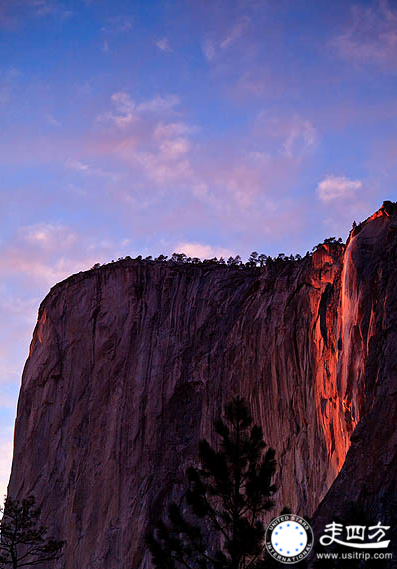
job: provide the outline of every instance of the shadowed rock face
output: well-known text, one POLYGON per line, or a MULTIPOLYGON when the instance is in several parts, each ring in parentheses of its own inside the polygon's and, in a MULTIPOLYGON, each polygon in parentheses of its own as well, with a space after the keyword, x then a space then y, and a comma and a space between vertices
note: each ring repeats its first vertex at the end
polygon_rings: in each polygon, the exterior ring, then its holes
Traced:
POLYGON ((241 394, 249 400, 255 422, 261 423, 267 442, 276 449, 280 472, 278 501, 300 515, 312 515, 331 486, 318 514, 318 524, 330 522, 341 492, 348 499, 367 491, 369 508, 379 508, 381 492, 394 496, 397 439, 393 428, 396 411, 396 322, 397 314, 396 265, 397 214, 389 204, 364 223, 360 231, 350 237, 347 245, 322 245, 309 259, 267 266, 266 270, 124 261, 76 275, 55 286, 42 303, 22 381, 15 432, 15 452, 8 494, 18 498, 34 493, 51 533, 68 541, 64 556, 54 567, 97 569, 144 568, 148 561, 142 537, 170 500, 179 497, 184 486, 184 470, 197 459, 198 440, 203 437, 213 440, 212 422, 233 394, 241 394), (374 460, 365 460, 364 444, 368 444, 374 460), (352 446, 340 475, 349 446, 352 433, 352 446))

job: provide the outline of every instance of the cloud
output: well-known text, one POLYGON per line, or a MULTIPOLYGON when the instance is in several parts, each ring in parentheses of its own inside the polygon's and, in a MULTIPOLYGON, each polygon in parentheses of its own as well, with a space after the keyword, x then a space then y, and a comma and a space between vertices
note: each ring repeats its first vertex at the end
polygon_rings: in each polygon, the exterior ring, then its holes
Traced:
POLYGON ((318 140, 317 131, 311 123, 310 121, 302 119, 299 117, 295 117, 291 125, 290 130, 284 142, 283 147, 288 157, 300 157, 308 151, 315 147, 318 140))
POLYGON ((184 253, 188 256, 193 257, 197 257, 201 259, 207 259, 216 257, 220 258, 221 257, 227 258, 234 255, 234 253, 232 250, 220 247, 213 246, 196 242, 181 242, 176 245, 174 249, 176 253, 177 252, 184 253))
POLYGON ((218 52, 224 51, 231 47, 234 43, 246 33, 249 27, 251 21, 249 17, 243 15, 229 30, 224 36, 223 39, 206 38, 201 41, 201 48, 204 55, 208 61, 214 60, 218 52))
POLYGON ((154 137, 158 139, 184 135, 190 134, 198 131, 198 128, 187 124, 183 122, 175 122, 167 123, 159 122, 155 128, 154 133, 154 137))
POLYGON ((190 147, 190 143, 188 139, 181 137, 169 139, 162 141, 159 148, 161 153, 166 160, 172 160, 176 159, 185 154, 189 151, 190 147))
POLYGON ((3 278, 7 276, 31 283, 32 287, 34 281, 38 290, 45 292, 44 287, 53 285, 73 273, 88 269, 97 262, 106 262, 130 252, 126 244, 112 240, 100 240, 92 236, 87 236, 63 224, 41 222, 20 227, 9 241, 4 243, 0 250, 2 261, 0 268, 0 274, 3 278))
POLYGON ((77 234, 66 226, 61 224, 39 223, 23 227, 19 231, 20 239, 25 242, 48 250, 58 250, 62 248, 70 248, 77 240, 77 234))
MULTIPOLYGON (((134 170, 135 179, 138 167, 148 180, 155 182, 157 186, 173 182, 185 182, 193 176, 189 156, 192 146, 190 135, 198 131, 197 127, 189 125, 181 120, 175 120, 179 113, 176 108, 181 101, 176 94, 159 95, 147 100, 136 103, 126 91, 115 92, 111 97, 112 110, 98 116, 95 123, 117 128, 109 128, 99 136, 95 144, 96 148, 93 152, 99 147, 104 154, 110 152, 112 156, 122 159, 126 168, 134 170)), ((90 166, 84 161, 68 159, 67 168, 86 174, 90 172, 90 166)), ((96 170, 91 168, 92 173, 105 174, 96 170)))
POLYGON ((171 48, 167 38, 161 38, 156 44, 157 47, 162 51, 171 53, 173 51, 172 48, 171 48))
POLYGON ((132 123, 134 119, 135 104, 128 93, 124 92, 116 92, 111 95, 111 103, 114 108, 114 110, 106 112, 97 116, 95 120, 99 124, 112 124, 121 129, 124 129, 132 123))
POLYGON ((123 128, 129 125, 133 121, 134 117, 133 113, 135 106, 134 102, 127 93, 123 92, 116 92, 111 95, 111 100, 115 108, 116 112, 111 112, 103 116, 106 116, 116 124, 119 128, 123 128))
POLYGON ((190 162, 184 155, 189 150, 189 142, 181 140, 170 140, 163 144, 155 151, 141 151, 131 154, 131 160, 142 167, 149 179, 155 182, 159 185, 164 185, 173 182, 188 182, 192 176, 192 172, 190 162))
POLYGON ((16 0, 15 6, 25 6, 30 7, 33 15, 37 17, 57 16, 63 19, 67 19, 74 15, 72 11, 66 8, 66 7, 63 3, 56 0, 16 0))
POLYGON ((212 61, 214 59, 216 54, 216 50, 215 45, 213 41, 208 39, 206 39, 201 42, 201 46, 203 54, 204 54, 208 61, 212 61))
POLYGON ((118 111, 125 114, 129 114, 134 110, 135 104, 127 93, 123 92, 116 92, 111 95, 111 99, 115 106, 118 111))
POLYGON ((106 178, 114 182, 118 181, 121 176, 117 173, 105 171, 100 168, 92 166, 79 160, 69 158, 66 162, 65 165, 67 169, 83 174, 90 176, 96 176, 106 178))
POLYGON ((345 199, 350 199, 355 197, 356 193, 362 186, 362 182, 358 180, 352 180, 344 176, 335 176, 329 175, 317 185, 317 192, 318 196, 321 201, 326 203, 334 200, 345 199))
POLYGON ((80 172, 88 172, 89 170, 89 166, 77 160, 74 160, 69 158, 66 163, 66 165, 69 169, 74 170, 80 172))
POLYGON ((272 154, 280 153, 293 160, 301 160, 316 148, 318 143, 318 135, 317 130, 310 120, 297 114, 290 116, 286 115, 280 116, 269 115, 268 112, 260 112, 257 118, 254 129, 256 136, 260 136, 265 137, 268 145, 272 139, 276 141, 277 145, 272 154))
POLYGON ((397 10, 386 0, 380 0, 366 5, 353 5, 351 9, 351 20, 347 29, 341 34, 331 40, 331 45, 341 57, 362 64, 377 64, 396 70, 397 66, 397 10))
POLYGON ((191 148, 191 140, 185 136, 178 136, 176 131, 170 128, 168 133, 166 125, 161 125, 160 132, 159 127, 155 127, 154 132, 150 133, 146 141, 141 141, 141 144, 133 142, 121 144, 116 151, 118 155, 124 159, 130 166, 139 166, 143 171, 149 180, 153 181, 159 186, 164 186, 170 183, 191 183, 194 177, 189 156, 191 148))
POLYGON ((242 16, 239 20, 231 29, 226 36, 220 43, 220 49, 226 49, 236 41, 243 35, 244 35, 248 28, 250 23, 250 19, 246 16, 242 16))
POLYGON ((179 104, 179 97, 175 95, 157 96, 147 101, 136 104, 128 93, 122 91, 111 94, 111 100, 114 110, 99 115, 96 119, 96 123, 113 124, 120 129, 124 129, 132 124, 138 116, 147 113, 158 114, 170 112, 179 104))
POLYGON ((52 115, 48 113, 44 115, 44 117, 47 124, 51 126, 56 128, 60 128, 61 127, 61 123, 52 115))
POLYGON ((112 34, 116 34, 128 32, 132 30, 134 26, 134 20, 131 16, 123 15, 117 15, 119 16, 112 17, 107 19, 105 24, 101 29, 102 33, 112 34))
POLYGON ((10 475, 12 458, 13 454, 13 433, 11 429, 2 429, 0 436, 0 499, 1 505, 3 502, 3 498, 6 494, 10 475))
POLYGON ((172 110, 176 106, 178 105, 180 101, 178 96, 174 95, 166 95, 165 97, 157 96, 150 100, 145 102, 140 103, 136 108, 137 112, 147 112, 156 113, 168 111, 172 110))

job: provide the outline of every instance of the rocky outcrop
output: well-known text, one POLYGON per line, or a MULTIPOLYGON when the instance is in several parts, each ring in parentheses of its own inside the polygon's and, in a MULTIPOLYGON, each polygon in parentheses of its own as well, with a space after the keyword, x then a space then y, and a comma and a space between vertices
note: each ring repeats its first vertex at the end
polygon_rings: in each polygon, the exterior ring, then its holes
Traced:
POLYGON ((65 555, 55 567, 97 569, 144 568, 148 561, 142 537, 170 499, 178 497, 183 489, 185 468, 196 460, 198 440, 203 437, 213 440, 212 423, 232 394, 241 394, 249 400, 255 421, 262 424, 266 441, 277 450, 279 503, 302 515, 312 515, 325 495, 317 520, 327 517, 341 483, 351 497, 353 477, 376 500, 382 488, 391 493, 395 474, 384 478, 382 471, 394 465, 396 442, 390 422, 395 415, 395 325, 397 298, 395 287, 397 213, 392 205, 387 204, 353 233, 346 246, 329 242, 301 261, 270 263, 264 270, 231 268, 219 265, 183 265, 127 260, 78 274, 55 286, 42 304, 23 375, 15 433, 15 449, 9 494, 16 497, 35 494, 50 532, 67 540, 65 555), (379 458, 378 467, 365 462, 363 451, 364 438, 379 458))

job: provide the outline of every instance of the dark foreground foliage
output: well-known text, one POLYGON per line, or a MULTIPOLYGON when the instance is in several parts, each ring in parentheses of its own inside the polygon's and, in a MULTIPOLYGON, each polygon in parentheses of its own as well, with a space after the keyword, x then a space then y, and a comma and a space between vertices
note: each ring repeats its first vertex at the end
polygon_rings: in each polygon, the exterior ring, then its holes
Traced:
POLYGON ((43 526, 39 525, 40 509, 35 508, 35 498, 31 496, 20 502, 9 497, 5 499, 4 507, 0 509, 2 516, 0 523, 0 567, 4 569, 10 567, 14 569, 34 566, 61 558, 65 542, 46 537, 47 529, 43 526))
POLYGON ((213 423, 220 442, 218 451, 205 440, 200 441, 199 456, 200 467, 190 467, 187 472, 188 488, 185 497, 186 513, 179 504, 171 503, 168 509, 168 520, 158 522, 155 531, 149 534, 146 539, 152 558, 153 565, 158 569, 261 569, 269 566, 264 550, 265 529, 263 523, 263 514, 274 507, 272 497, 277 487, 271 482, 276 470, 275 451, 264 444, 261 426, 254 425, 245 401, 236 397, 226 406, 224 418, 213 423))

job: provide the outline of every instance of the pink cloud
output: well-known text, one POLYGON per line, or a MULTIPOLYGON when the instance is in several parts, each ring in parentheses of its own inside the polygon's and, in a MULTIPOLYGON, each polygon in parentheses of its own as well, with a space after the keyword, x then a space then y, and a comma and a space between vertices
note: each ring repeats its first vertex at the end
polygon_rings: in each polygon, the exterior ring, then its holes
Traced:
POLYGON ((124 240, 121 242, 98 240, 93 236, 89 237, 63 224, 57 224, 41 222, 19 228, 11 239, 1 247, 2 262, 0 269, 0 274, 4 276, 13 276, 23 281, 35 282, 37 286, 51 286, 73 273, 88 269, 97 262, 107 262, 112 258, 130 253, 129 242, 124 240))
POLYGON ((355 198, 358 190, 362 188, 362 181, 349 179, 345 176, 337 176, 329 175, 318 184, 317 189, 317 193, 320 200, 326 203, 335 200, 343 200, 355 198))
POLYGON ((224 248, 201 243, 197 242, 182 242, 177 244, 174 248, 175 252, 182 252, 191 257, 197 257, 201 259, 207 259, 216 257, 220 258, 221 257, 226 258, 236 254, 230 249, 224 248))
POLYGON ((283 154, 288 158, 292 160, 302 160, 317 148, 319 136, 315 127, 310 120, 297 114, 271 115, 267 111, 259 113, 254 126, 252 135, 258 139, 266 139, 267 143, 272 140, 277 144, 273 147, 272 154, 283 154))
POLYGON ((351 20, 347 29, 341 34, 332 40, 331 44, 342 57, 361 64, 374 63, 395 70, 397 69, 397 9, 386 0, 379 0, 378 2, 368 5, 354 5, 351 10, 351 20))

